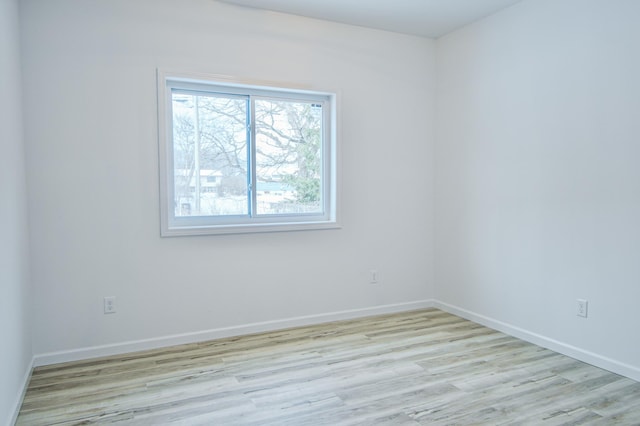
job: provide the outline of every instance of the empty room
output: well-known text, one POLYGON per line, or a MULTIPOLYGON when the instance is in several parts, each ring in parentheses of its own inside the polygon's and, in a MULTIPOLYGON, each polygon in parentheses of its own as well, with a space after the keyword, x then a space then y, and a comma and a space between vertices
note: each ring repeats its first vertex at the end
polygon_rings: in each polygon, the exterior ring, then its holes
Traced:
POLYGON ((640 341, 635 307, 640 295, 640 0, 329 0, 0 0, 0 201, 0 339, 0 425, 130 424, 135 425, 442 425, 482 424, 579 425, 640 425, 640 341))

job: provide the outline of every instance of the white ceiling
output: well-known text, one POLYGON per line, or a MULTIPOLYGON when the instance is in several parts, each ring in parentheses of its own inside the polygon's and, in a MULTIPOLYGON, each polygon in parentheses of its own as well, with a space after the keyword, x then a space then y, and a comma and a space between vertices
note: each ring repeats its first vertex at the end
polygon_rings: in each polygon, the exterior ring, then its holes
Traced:
POLYGON ((221 0, 228 3, 244 6, 287 13, 354 25, 434 38, 438 37, 521 1, 522 0, 221 0))

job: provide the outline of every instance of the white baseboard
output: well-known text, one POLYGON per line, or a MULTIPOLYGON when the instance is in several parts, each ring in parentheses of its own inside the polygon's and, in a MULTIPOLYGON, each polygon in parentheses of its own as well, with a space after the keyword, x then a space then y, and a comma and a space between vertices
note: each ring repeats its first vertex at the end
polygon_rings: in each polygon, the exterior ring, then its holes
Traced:
POLYGON ((193 343, 228 337, 278 330, 289 328, 371 316, 429 308, 434 306, 434 300, 419 301, 386 305, 327 313, 274 320, 201 331, 119 343, 115 344, 81 348, 72 350, 46 353, 35 355, 34 366, 40 366, 87 359, 153 349, 183 344, 193 343))
POLYGON ((35 363, 35 358, 32 358, 30 364, 25 372, 20 390, 17 396, 13 406, 13 413, 12 417, 8 419, 7 426, 12 426, 16 423, 18 415, 24 399, 35 363))
MULTIPOLYGON (((100 346, 88 347, 65 351, 47 353, 36 355, 32 362, 32 367, 120 354, 229 337, 284 329, 350 319, 429 308, 434 307, 518 338, 635 380, 640 382, 640 368, 546 337, 512 325, 462 308, 432 299, 394 304, 282 319, 200 331, 100 346)), ((22 392, 23 397, 30 377, 31 368, 25 380, 22 392)), ((16 416, 20 407, 21 397, 17 403, 16 416)))
POLYGON ((515 337, 598 367, 629 378, 640 382, 640 368, 611 359, 600 355, 526 330, 470 311, 465 309, 435 300, 433 306, 442 310, 515 337))

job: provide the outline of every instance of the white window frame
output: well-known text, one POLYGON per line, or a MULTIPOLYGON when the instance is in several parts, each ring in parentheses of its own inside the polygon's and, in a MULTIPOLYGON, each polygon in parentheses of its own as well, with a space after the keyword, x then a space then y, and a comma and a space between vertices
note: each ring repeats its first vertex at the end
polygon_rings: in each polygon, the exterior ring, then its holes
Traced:
MULTIPOLYGON (((337 137, 337 94, 329 92, 301 89, 286 85, 255 81, 242 80, 223 76, 198 73, 172 72, 158 69, 157 74, 160 201, 161 237, 195 235, 205 235, 331 229, 339 228, 338 215, 338 195, 337 174, 338 166, 337 137), (174 205, 173 126, 172 101, 172 89, 220 92, 266 96, 278 99, 309 100, 319 100, 323 101, 322 184, 322 214, 294 214, 250 216, 184 216, 176 217, 174 205)), ((255 188, 250 190, 249 197, 255 202, 255 188)))

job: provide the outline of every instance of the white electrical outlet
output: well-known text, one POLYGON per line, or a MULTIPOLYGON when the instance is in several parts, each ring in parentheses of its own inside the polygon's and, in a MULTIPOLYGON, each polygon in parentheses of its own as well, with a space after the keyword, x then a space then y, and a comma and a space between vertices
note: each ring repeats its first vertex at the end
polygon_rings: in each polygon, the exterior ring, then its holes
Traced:
POLYGON ((588 314, 588 301, 584 299, 577 299, 577 316, 587 318, 588 314))
POLYGON ((110 296, 108 297, 104 297, 104 314, 108 314, 115 313, 116 311, 116 297, 114 296, 110 296))
POLYGON ((374 284, 379 282, 379 275, 377 270, 371 270, 370 273, 370 283, 374 284))

